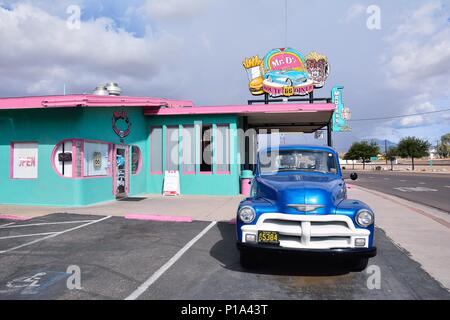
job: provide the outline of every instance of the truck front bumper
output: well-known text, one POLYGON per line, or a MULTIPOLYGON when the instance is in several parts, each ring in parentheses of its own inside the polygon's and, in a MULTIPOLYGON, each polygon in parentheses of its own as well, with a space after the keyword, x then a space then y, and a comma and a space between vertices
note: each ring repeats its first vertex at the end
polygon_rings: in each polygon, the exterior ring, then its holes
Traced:
POLYGON ((321 249, 288 248, 274 245, 264 245, 253 243, 246 243, 238 242, 236 247, 240 250, 249 251, 267 252, 278 253, 289 252, 301 255, 310 256, 327 256, 349 258, 370 258, 376 256, 377 252, 377 247, 365 248, 343 248, 321 249))

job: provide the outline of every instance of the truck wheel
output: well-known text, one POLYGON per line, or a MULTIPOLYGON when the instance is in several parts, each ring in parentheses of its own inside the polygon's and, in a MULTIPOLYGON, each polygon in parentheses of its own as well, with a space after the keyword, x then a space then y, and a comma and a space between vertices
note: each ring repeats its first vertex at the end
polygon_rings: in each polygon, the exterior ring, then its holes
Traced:
POLYGON ((361 272, 365 270, 367 268, 368 264, 369 258, 359 258, 361 259, 356 259, 352 261, 351 266, 351 271, 357 272, 361 272))
POLYGON ((258 260, 256 254, 242 250, 240 252, 240 264, 242 268, 247 269, 254 269, 256 268, 258 264, 257 262, 258 260))

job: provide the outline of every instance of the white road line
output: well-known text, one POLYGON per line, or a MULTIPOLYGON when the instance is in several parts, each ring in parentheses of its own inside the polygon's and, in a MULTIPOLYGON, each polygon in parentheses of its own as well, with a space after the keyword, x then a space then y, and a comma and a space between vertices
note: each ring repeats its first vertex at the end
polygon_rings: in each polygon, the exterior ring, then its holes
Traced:
POLYGON ((190 248, 201 238, 214 226, 218 223, 214 220, 195 237, 190 241, 181 249, 166 263, 160 268, 149 278, 142 284, 132 293, 124 300, 135 300, 141 295, 155 282, 174 264, 179 260, 184 253, 190 248))
POLYGON ((77 221, 71 221, 57 222, 39 223, 31 224, 13 225, 6 225, 0 226, 0 229, 16 228, 23 227, 37 226, 48 225, 55 225, 66 224, 85 223, 90 222, 96 220, 81 220, 77 221))
POLYGON ((41 236, 55 234, 59 232, 48 232, 46 233, 42 233, 30 234, 20 235, 10 236, 0 237, 0 240, 16 238, 26 237, 41 236))
POLYGON ((446 188, 450 188, 450 186, 443 186, 446 188))
POLYGON ((5 225, 0 225, 0 229, 1 228, 5 227, 15 224, 15 222, 10 222, 12 223, 3 224, 5 225))
POLYGON ((425 185, 427 183, 423 182, 419 182, 420 185, 425 185))
POLYGON ((9 252, 28 246, 48 239, 53 238, 59 235, 85 227, 104 220, 111 218, 111 216, 109 216, 96 220, 94 220, 88 223, 78 226, 53 234, 35 240, 6 250, 0 251, 0 254, 8 253, 9 252))
POLYGON ((390 180, 390 178, 382 178, 385 180, 390 180))
POLYGON ((400 180, 400 182, 406 182, 406 180, 400 180))

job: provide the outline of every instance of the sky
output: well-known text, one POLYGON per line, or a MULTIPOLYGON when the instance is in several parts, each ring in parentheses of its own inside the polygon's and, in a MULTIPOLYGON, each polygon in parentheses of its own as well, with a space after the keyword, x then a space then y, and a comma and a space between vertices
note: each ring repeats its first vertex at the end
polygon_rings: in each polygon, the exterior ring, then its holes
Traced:
POLYGON ((333 86, 344 85, 344 102, 352 112, 351 133, 334 134, 334 140, 339 147, 355 140, 377 138, 397 142, 404 136, 418 136, 435 144, 440 136, 450 131, 450 112, 374 121, 358 121, 358 119, 386 117, 440 110, 450 108, 450 0, 421 1, 417 0, 342 0, 336 1, 250 0, 102 0, 14 1, 0 0, 0 97, 35 95, 62 94, 65 86, 67 93, 89 93, 99 84, 112 81, 119 83, 125 95, 150 96, 192 100, 197 105, 245 104, 251 97, 247 87, 248 79, 242 64, 243 59, 257 54, 262 58, 269 49, 290 46, 305 54, 313 50, 329 56, 330 74, 325 87, 315 92, 315 97, 329 97, 333 86), (379 28, 368 28, 367 21, 373 18, 372 5, 379 9, 379 28), (81 21, 78 26, 74 23, 73 6, 79 6, 81 21))

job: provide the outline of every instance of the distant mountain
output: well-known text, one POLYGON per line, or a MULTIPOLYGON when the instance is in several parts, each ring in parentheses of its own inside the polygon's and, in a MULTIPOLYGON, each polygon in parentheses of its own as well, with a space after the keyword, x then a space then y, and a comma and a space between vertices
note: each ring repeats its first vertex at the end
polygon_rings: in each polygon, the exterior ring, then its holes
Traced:
MULTIPOLYGON (((368 139, 364 141, 374 141, 379 145, 381 153, 384 153, 385 151, 385 140, 383 139, 368 139)), ((397 144, 388 140, 386 140, 386 145, 387 149, 390 149, 392 147, 396 147, 397 145, 397 144)))
MULTIPOLYGON (((352 136, 338 135, 334 137, 334 147, 338 152, 343 153, 347 152, 350 147, 354 142, 365 141, 374 141, 378 144, 380 148, 380 152, 383 153, 385 152, 385 140, 383 139, 356 139, 352 136)), ((395 147, 398 145, 397 144, 387 139, 386 144, 387 148, 395 147)))

